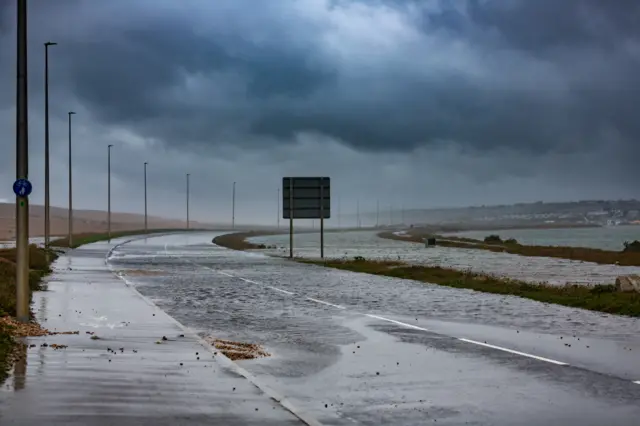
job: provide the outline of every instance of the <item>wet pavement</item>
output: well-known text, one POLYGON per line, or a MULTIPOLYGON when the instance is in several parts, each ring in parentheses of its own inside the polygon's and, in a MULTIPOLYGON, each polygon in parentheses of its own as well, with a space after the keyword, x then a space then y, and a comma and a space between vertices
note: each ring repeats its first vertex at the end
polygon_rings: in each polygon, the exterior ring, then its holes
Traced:
MULTIPOLYGON (((546 282, 553 285, 562 285, 569 283, 590 285, 597 284, 614 284, 617 276, 629 274, 640 274, 640 267, 609 265, 563 259, 540 257, 529 257, 506 253, 497 253, 484 250, 462 249, 436 246, 425 248, 423 244, 385 239, 378 237, 378 231, 358 231, 360 232, 325 233, 325 257, 332 258, 362 256, 368 259, 384 259, 401 260, 410 264, 449 267, 461 270, 468 270, 511 278, 534 283, 546 282)), ((320 258, 319 233, 295 234, 294 255, 309 258, 320 258)), ((274 235, 249 238, 250 242, 279 246, 278 249, 260 250, 266 254, 288 257, 289 235, 274 235)))
POLYGON ((372 276, 301 264, 260 254, 231 251, 211 244, 214 233, 154 237, 119 246, 108 262, 131 285, 182 324, 196 331, 200 337, 213 337, 263 344, 272 357, 236 363, 267 386, 287 398, 294 407, 324 425, 420 425, 425 424, 470 425, 636 425, 640 410, 640 320, 551 305, 512 297, 486 294, 384 277, 372 276))
POLYGON ((0 390, 0 425, 97 425, 155 425, 299 425, 304 423, 273 399, 269 389, 256 387, 254 381, 242 376, 246 372, 202 345, 197 338, 115 276, 105 264, 105 256, 110 248, 109 244, 93 244, 74 251, 58 260, 49 282, 49 291, 36 293, 34 307, 38 321, 51 331, 79 331, 78 335, 55 335, 28 339, 25 359, 18 362, 13 375, 0 390), (57 350, 54 345, 67 345, 57 350))

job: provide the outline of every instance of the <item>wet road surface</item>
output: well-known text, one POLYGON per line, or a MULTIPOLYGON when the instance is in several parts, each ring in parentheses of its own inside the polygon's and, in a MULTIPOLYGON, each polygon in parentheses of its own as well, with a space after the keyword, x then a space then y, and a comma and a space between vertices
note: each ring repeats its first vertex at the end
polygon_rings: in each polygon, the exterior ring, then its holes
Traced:
POLYGON ((108 245, 95 244, 74 251, 57 262, 49 283, 49 291, 35 294, 34 308, 39 322, 51 331, 79 331, 79 335, 55 335, 27 339, 30 346, 25 351, 26 359, 17 363, 14 373, 0 390, 0 425, 108 426, 245 425, 300 425, 304 423, 243 376, 235 364, 215 356, 162 311, 141 297, 110 271, 104 263, 108 245), (54 345, 68 345, 63 349, 54 349, 54 345))
POLYGON ((321 423, 326 425, 379 424, 406 425, 430 424, 513 425, 635 425, 640 415, 640 321, 633 319, 539 303, 522 299, 449 288, 384 277, 377 277, 295 263, 254 253, 237 252, 211 245, 212 233, 149 238, 118 247, 109 260, 114 269, 125 272, 127 281, 178 321, 202 335, 263 344, 273 356, 238 364, 321 423))

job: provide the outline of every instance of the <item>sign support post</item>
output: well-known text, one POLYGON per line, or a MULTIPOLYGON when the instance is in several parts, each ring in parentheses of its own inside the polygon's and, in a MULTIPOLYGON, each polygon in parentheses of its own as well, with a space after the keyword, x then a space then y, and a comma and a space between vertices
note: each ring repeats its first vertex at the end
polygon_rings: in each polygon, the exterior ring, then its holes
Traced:
POLYGON ((292 260, 293 256, 293 235, 294 229, 293 224, 294 212, 293 189, 293 177, 289 181, 289 212, 290 216, 289 231, 290 254, 289 256, 292 260))
POLYGON ((321 179, 320 186, 320 242, 320 256, 322 260, 324 257, 324 189, 322 180, 321 179))
POLYGON ((289 258, 294 258, 294 219, 320 219, 320 257, 324 259, 324 220, 331 218, 331 202, 330 204, 331 183, 329 177, 284 177, 282 181, 282 199, 283 207, 282 209, 283 219, 289 219, 289 258))

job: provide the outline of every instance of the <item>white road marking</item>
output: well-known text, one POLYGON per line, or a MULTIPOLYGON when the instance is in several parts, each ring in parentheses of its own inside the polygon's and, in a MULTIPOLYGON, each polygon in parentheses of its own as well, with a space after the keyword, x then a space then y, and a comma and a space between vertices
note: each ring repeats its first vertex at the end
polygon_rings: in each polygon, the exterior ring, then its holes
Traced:
POLYGON ((562 362, 543 357, 522 352, 498 346, 476 341, 469 339, 464 338, 460 338, 459 340, 465 342, 482 346, 506 352, 523 356, 550 363, 557 365, 565 366, 569 364, 562 362))
MULTIPOLYGON (((494 345, 489 344, 465 338, 459 338, 460 341, 510 353, 562 366, 566 366, 570 364, 539 356, 494 345)), ((364 314, 365 316, 387 322, 393 323, 404 327, 422 331, 430 331, 428 329, 399 321, 372 314, 364 314)), ((263 284, 257 282, 243 277, 237 277, 222 271, 216 270, 212 268, 192 262, 198 266, 214 271, 226 276, 231 277, 238 278, 245 282, 258 285, 263 285, 263 284)), ((304 299, 317 303, 344 310, 346 308, 342 306, 334 304, 310 297, 304 299)), ((264 285, 266 287, 279 292, 290 295, 294 295, 294 293, 271 286, 264 285)), ((632 383, 640 384, 640 381, 635 381, 632 383)))
POLYGON ((313 301, 313 302, 329 306, 334 307, 340 309, 346 309, 345 307, 320 300, 309 297, 307 297, 306 300, 313 301))
POLYGON ((409 328, 410 328, 423 331, 429 331, 428 329, 405 323, 395 320, 371 314, 364 314, 368 317, 384 321, 389 322, 409 328))
POLYGON ((294 295, 295 293, 285 290, 270 286, 266 286, 269 288, 276 291, 289 295, 294 295))
POLYGON ((289 295, 294 295, 294 293, 286 290, 280 289, 276 287, 265 285, 261 283, 242 277, 236 277, 243 281, 249 283, 257 285, 260 285, 273 290, 276 291, 289 295))
POLYGON ((638 381, 634 381, 633 383, 640 385, 640 380, 638 381))

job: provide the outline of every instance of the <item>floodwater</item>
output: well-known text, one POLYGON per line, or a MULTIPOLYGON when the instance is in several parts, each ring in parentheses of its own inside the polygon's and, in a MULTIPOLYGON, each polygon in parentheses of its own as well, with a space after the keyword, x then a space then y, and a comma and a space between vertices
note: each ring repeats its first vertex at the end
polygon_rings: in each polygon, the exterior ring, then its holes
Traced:
POLYGON ((500 235, 503 239, 514 238, 520 243, 530 245, 567 246, 596 248, 617 251, 623 249, 623 243, 627 241, 640 240, 640 226, 634 225, 625 226, 616 226, 592 228, 543 229, 498 230, 494 231, 470 231, 458 233, 446 234, 483 240, 487 235, 494 234, 500 235))
MULTIPOLYGON (((617 276, 640 273, 640 267, 634 267, 611 265, 601 265, 587 262, 541 257, 528 257, 505 253, 498 253, 482 250, 463 249, 442 247, 433 247, 425 248, 423 244, 384 239, 377 236, 377 231, 360 231, 362 232, 325 233, 325 258, 352 258, 356 256, 362 256, 367 259, 380 259, 399 260, 416 265, 440 266, 501 276, 536 283, 544 282, 554 285, 562 285, 572 283, 588 285, 601 284, 613 284, 617 276)), ((316 258, 320 257, 320 234, 295 234, 294 247, 294 254, 301 257, 316 258)), ((278 246, 277 249, 260 250, 271 255, 288 256, 288 235, 276 235, 250 238, 251 242, 278 246)))

